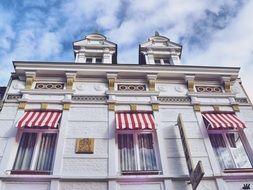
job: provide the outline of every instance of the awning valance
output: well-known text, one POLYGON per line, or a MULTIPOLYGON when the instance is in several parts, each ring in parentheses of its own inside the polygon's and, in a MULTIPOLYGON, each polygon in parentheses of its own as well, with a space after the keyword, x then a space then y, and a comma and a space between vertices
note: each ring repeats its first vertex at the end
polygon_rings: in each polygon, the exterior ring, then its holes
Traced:
POLYGON ((206 120, 212 129, 225 128, 244 128, 246 127, 244 123, 241 121, 240 120, 235 114, 231 113, 202 113, 203 118, 206 120))
POLYGON ((61 116, 61 112, 57 111, 27 111, 21 118, 18 122, 17 125, 18 128, 27 127, 33 128, 34 127, 43 127, 56 128, 58 127, 58 123, 61 116))
POLYGON ((155 123, 153 115, 150 113, 116 113, 116 129, 120 130, 129 129, 127 130, 144 129, 155 129, 155 123))

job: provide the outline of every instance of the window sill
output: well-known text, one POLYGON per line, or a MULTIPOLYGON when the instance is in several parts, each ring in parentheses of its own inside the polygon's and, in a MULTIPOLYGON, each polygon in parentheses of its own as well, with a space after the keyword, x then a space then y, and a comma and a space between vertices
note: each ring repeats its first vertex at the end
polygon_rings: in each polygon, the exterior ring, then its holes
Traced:
POLYGON ((49 171, 42 171, 28 170, 11 170, 11 174, 18 175, 49 175, 52 173, 49 171))
POLYGON ((227 173, 253 173, 253 168, 235 168, 231 169, 226 169, 222 172, 227 173))
POLYGON ((124 175, 157 175, 161 173, 161 171, 157 170, 152 170, 148 171, 122 171, 121 174, 124 175))

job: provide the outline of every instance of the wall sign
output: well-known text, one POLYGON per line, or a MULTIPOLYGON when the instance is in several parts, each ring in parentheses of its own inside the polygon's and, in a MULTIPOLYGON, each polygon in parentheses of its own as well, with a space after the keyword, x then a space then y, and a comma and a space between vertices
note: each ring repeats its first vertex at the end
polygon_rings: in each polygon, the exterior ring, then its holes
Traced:
POLYGON ((93 154, 94 152, 94 138, 80 138, 76 139, 76 142, 75 153, 82 154, 93 154))

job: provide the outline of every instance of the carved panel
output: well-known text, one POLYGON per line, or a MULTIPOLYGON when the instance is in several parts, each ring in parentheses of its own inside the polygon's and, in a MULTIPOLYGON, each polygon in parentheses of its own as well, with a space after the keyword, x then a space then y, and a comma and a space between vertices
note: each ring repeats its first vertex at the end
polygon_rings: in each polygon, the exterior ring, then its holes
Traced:
POLYGON ((36 89, 44 89, 42 90, 47 89, 53 90, 58 89, 63 89, 64 87, 64 83, 36 83, 35 88, 36 89))
POLYGON ((135 85, 137 84, 118 84, 117 86, 119 91, 146 91, 146 85, 141 84, 135 85))
POLYGON ((236 98, 235 100, 236 102, 241 104, 245 104, 249 103, 247 99, 248 98, 236 98))
POLYGON ((207 93, 222 93, 223 92, 221 87, 219 86, 194 86, 196 87, 196 91, 198 92, 207 93))
POLYGON ((104 102, 108 99, 107 98, 106 96, 72 96, 72 100, 76 101, 89 102, 104 102))
POLYGON ((188 97, 158 97, 157 99, 161 102, 166 102, 164 103, 168 102, 168 103, 172 102, 175 103, 173 102, 178 103, 190 103, 191 99, 188 97))
POLYGON ((8 100, 17 100, 22 98, 22 95, 20 94, 9 94, 7 97, 8 100))
POLYGON ((76 145, 75 152, 79 154, 83 153, 83 154, 87 153, 88 154, 93 154, 94 152, 94 138, 80 138, 76 139, 76 145))

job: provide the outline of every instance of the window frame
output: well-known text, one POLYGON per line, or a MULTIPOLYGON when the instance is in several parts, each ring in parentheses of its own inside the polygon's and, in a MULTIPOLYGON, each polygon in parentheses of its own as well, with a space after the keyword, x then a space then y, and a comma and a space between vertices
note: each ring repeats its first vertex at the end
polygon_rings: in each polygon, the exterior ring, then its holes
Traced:
MULTIPOLYGON (((224 172, 228 171, 245 171, 252 170, 253 172, 253 153, 249 143, 246 136, 242 129, 208 129, 207 127, 207 131, 210 144, 212 148, 217 161, 219 164, 220 169, 224 171, 224 172), (252 167, 250 168, 241 168, 237 167, 233 168, 222 168, 222 166, 213 146, 211 142, 211 140, 209 134, 221 134, 226 146, 227 151, 228 150, 230 157, 235 165, 235 166, 237 165, 233 154, 232 152, 232 148, 231 148, 226 135, 230 133, 237 133, 239 136, 244 149, 250 163, 252 167)), ((206 123, 205 126, 207 126, 206 123)))
POLYGON ((118 172, 122 175, 157 175, 162 173, 161 168, 161 166, 158 142, 156 130, 147 130, 149 129, 144 130, 140 130, 136 129, 138 130, 116 130, 116 139, 115 137, 116 142, 118 157, 117 155, 118 161, 118 172), (138 135, 141 134, 151 134, 153 139, 153 147, 155 155, 157 170, 140 170, 140 161, 139 154, 138 139, 138 135), (137 170, 131 171, 122 171, 121 168, 121 164, 119 146, 119 135, 121 134, 129 134, 133 135, 134 151, 134 158, 137 164, 136 163, 137 170))
POLYGON ((164 65, 171 65, 171 61, 170 60, 171 58, 170 57, 166 57, 160 56, 162 57, 156 56, 158 57, 154 56, 154 62, 155 64, 164 65), (168 60, 168 64, 167 61, 166 62, 163 60, 168 60))
POLYGON ((19 128, 16 136, 18 143, 14 160, 11 171, 11 174, 28 174, 45 175, 49 175, 53 173, 54 161, 55 161, 57 145, 58 145, 59 131, 59 129, 45 128, 19 128), (21 139, 24 133, 36 133, 36 138, 34 147, 31 160, 30 166, 28 170, 18 170, 14 169, 15 163, 16 163, 16 159, 21 141, 21 139), (44 134, 56 134, 55 144, 53 157, 52 160, 52 164, 51 169, 50 171, 44 170, 36 170, 36 165, 38 161, 39 156, 40 146, 42 139, 42 135, 44 134))

